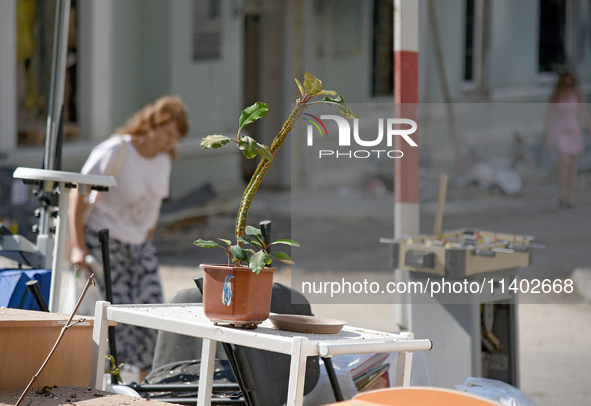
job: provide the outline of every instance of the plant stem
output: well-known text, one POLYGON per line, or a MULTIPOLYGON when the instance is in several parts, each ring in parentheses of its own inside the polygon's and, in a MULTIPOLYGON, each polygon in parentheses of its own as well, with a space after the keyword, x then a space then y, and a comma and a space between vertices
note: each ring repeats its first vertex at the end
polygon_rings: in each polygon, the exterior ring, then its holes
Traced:
MULTIPOLYGON (((264 158, 262 158, 248 184, 242 197, 238 213, 235 230, 236 237, 243 236, 247 223, 248 213, 253 199, 257 191, 272 162, 264 158)), ((274 157, 276 152, 280 149, 284 143, 294 124, 298 120, 306 106, 306 103, 300 101, 294 108, 278 134, 275 138, 270 149, 274 157)))

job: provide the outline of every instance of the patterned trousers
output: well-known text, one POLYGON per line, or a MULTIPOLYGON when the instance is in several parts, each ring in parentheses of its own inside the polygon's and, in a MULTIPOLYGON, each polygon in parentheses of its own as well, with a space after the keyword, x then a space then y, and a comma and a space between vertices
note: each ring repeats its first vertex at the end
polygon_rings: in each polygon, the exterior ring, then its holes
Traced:
MULTIPOLYGON (((163 303, 163 298, 161 282, 158 273, 158 261, 156 249, 152 241, 137 245, 124 243, 114 238, 109 238, 109 247, 113 300, 113 304, 142 304, 163 303)), ((151 368, 157 335, 157 331, 124 324, 120 324, 115 327, 116 335, 117 363, 121 362, 134 365, 142 370, 147 370, 151 368)), ((102 251, 97 232, 86 227, 85 232, 86 243, 90 252, 97 260, 102 260, 102 251)), ((105 295, 105 283, 101 278, 95 278, 101 290, 105 295)))

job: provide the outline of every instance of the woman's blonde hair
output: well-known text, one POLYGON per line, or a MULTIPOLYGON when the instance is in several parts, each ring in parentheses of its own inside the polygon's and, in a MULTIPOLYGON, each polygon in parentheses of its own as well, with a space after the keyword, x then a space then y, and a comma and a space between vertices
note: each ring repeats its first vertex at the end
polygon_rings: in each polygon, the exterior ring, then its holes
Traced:
POLYGON ((578 87, 578 81, 576 77, 572 72, 568 71, 564 71, 559 74, 559 78, 555 87, 550 97, 550 102, 557 102, 564 93, 569 87, 566 82, 569 78, 571 80, 571 84, 570 88, 576 91, 578 87))
MULTIPOLYGON (((150 130, 162 125, 165 125, 171 122, 176 122, 179 133, 183 137, 187 135, 189 127, 189 123, 186 111, 186 107, 180 98, 175 96, 165 96, 146 106, 129 119, 125 125, 116 131, 120 134, 128 134, 138 137, 142 137, 150 130)), ((172 159, 179 158, 175 150, 169 153, 172 159)))

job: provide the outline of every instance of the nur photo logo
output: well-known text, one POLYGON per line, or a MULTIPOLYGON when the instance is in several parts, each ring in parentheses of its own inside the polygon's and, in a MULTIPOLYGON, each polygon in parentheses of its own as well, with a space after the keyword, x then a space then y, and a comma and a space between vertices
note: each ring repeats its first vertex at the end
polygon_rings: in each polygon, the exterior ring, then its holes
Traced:
POLYGON ((303 113, 312 118, 303 118, 310 123, 307 128, 307 146, 314 146, 314 127, 318 130, 322 138, 325 133, 328 139, 329 137, 324 120, 333 120, 338 126, 338 148, 332 149, 319 149, 318 158, 350 158, 365 159, 373 156, 379 158, 384 156, 393 159, 402 158, 404 154, 399 150, 391 149, 394 145, 394 137, 399 136, 412 147, 419 147, 410 136, 417 131, 417 125, 415 121, 409 119, 397 118, 378 119, 378 132, 377 136, 362 138, 359 133, 359 119, 352 119, 353 125, 351 130, 350 121, 340 116, 332 115, 323 115, 319 118, 308 113, 303 113), (360 147, 360 149, 342 148, 353 146, 360 147))
MULTIPOLYGON (((305 115, 314 118, 312 119, 314 120, 303 117, 304 120, 309 122, 317 128, 322 138, 323 134, 328 137, 328 133, 324 124, 321 119, 315 116, 308 113, 302 113, 305 115), (322 129, 319 127, 322 126, 322 129), (324 129, 324 133, 323 132, 324 129)), ((308 125, 308 145, 312 145, 312 139, 311 141, 312 133, 312 127, 308 125)))

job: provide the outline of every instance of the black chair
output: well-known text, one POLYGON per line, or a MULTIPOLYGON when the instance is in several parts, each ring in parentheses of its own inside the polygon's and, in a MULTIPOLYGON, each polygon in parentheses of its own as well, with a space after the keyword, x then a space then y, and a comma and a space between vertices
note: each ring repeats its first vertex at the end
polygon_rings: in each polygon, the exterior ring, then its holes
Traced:
MULTIPOLYGON (((152 368, 150 373, 142 384, 133 383, 128 386, 140 393, 142 397, 162 401, 168 401, 180 404, 195 405, 197 401, 198 386, 200 370, 200 362, 202 346, 202 339, 159 330, 157 338, 152 368)), ((245 403, 228 360, 223 346, 218 346, 216 352, 216 360, 214 370, 214 379, 212 405, 244 405, 245 403)), ((202 303, 202 295, 197 288, 182 290, 174 294, 168 303, 202 303)))
MULTIPOLYGON (((226 352, 229 358, 234 358, 229 362, 234 363, 233 367, 245 399, 249 406, 283 406, 287 401, 287 396, 291 356, 244 346, 233 346, 225 344, 226 352)), ((271 307, 271 312, 285 314, 313 315, 308 301, 302 294, 282 284, 274 283, 272 292, 271 307), (295 302, 304 304, 292 304, 292 295, 295 302)), ((304 387, 304 394, 310 393, 316 386, 320 376, 319 357, 308 357, 306 365, 306 375, 304 387)))
MULTIPOLYGON (((201 358, 202 346, 202 339, 164 331, 159 331, 156 344, 152 368, 154 370, 158 369, 167 364, 189 360, 198 360, 201 358)), ((202 303, 202 296, 200 291, 196 288, 182 290, 175 293, 169 301, 169 303, 202 303)), ((217 346, 216 353, 216 359, 223 360, 228 360, 224 350, 221 346, 217 346)))

